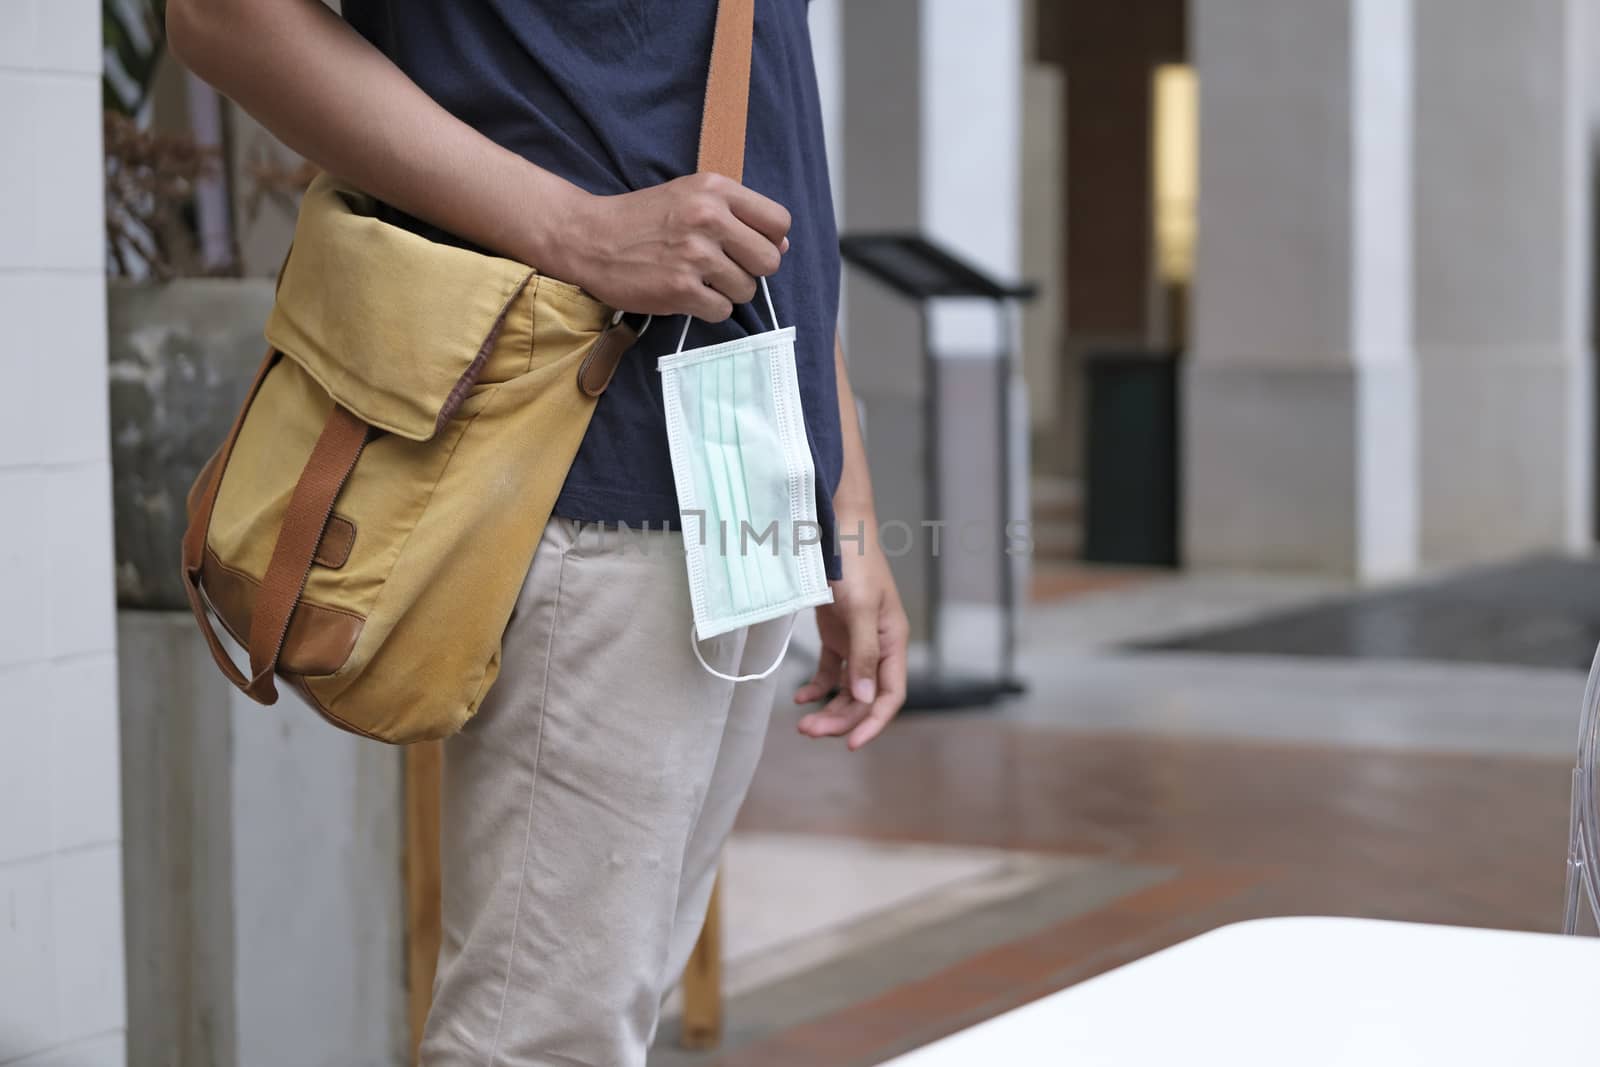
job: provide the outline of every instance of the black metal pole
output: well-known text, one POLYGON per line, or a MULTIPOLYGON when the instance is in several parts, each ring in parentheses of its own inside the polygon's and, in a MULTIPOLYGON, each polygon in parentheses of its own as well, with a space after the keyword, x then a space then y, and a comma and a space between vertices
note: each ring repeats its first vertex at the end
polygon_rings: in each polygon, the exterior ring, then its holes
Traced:
MULTIPOLYGON (((923 429, 925 493, 928 516, 934 523, 939 521, 942 509, 938 436, 940 377, 937 360, 932 347, 931 302, 924 300, 921 304, 921 333, 925 368, 923 429)), ((929 673, 935 684, 942 680, 944 672, 941 645, 941 623, 942 587, 941 558, 933 550, 934 541, 943 531, 936 528, 930 533, 925 572, 926 620, 929 645, 929 673)))
POLYGON ((1001 682, 1009 686, 1015 681, 1015 619, 1017 596, 1014 564, 1009 552, 1008 528, 1012 504, 1010 456, 1011 422, 1010 386, 1012 378, 1013 344, 1015 334, 1011 304, 1003 298, 994 302, 1000 333, 997 355, 997 397, 996 401, 998 445, 997 449, 999 516, 998 539, 999 543, 1000 587, 1002 603, 1001 682))

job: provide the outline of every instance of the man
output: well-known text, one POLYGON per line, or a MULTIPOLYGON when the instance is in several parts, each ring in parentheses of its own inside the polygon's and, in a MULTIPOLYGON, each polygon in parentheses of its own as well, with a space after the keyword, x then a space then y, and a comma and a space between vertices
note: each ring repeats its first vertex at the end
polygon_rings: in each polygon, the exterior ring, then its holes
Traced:
MULTIPOLYGON (((748 302, 766 277, 779 315, 798 328, 796 359, 834 604, 818 609, 822 662, 795 702, 830 701, 799 721, 803 735, 844 738, 852 751, 874 739, 898 710, 905 690, 906 619, 881 548, 853 400, 835 333, 839 269, 805 0, 758 0, 752 56, 745 183, 693 174, 717 0, 345 0, 343 19, 315 0, 168 0, 170 44, 182 60, 308 158, 380 199, 391 223, 524 262, 626 312, 695 316, 694 343, 708 344, 772 328, 748 302)), ((422 1052, 429 1067, 554 1064, 643 1065, 663 994, 677 978, 700 930, 720 849, 753 774, 774 697, 772 680, 731 684, 700 669, 689 640, 690 606, 678 534, 644 535, 678 551, 641 551, 626 537, 601 537, 599 523, 664 529, 678 518, 655 362, 679 331, 658 327, 628 354, 599 403, 504 634, 501 675, 474 721, 447 744, 444 828, 445 940, 422 1052)), ((761 670, 780 650, 783 621, 706 641, 708 660, 735 676, 761 670)))

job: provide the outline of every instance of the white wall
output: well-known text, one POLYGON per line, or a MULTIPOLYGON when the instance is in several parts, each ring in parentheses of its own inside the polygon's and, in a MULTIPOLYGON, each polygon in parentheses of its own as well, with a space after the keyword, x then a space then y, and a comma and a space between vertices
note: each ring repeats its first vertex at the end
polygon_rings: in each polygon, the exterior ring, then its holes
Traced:
POLYGON ((10 1067, 95 1067, 123 1062, 124 1003, 116 683, 106 386, 101 182, 99 6, 90 0, 6 0, 0 32, 0 376, 8 399, 0 427, 0 725, 0 1065, 10 1067))
POLYGON ((844 88, 843 57, 843 17, 840 8, 841 0, 812 0, 808 8, 809 26, 823 120, 826 149, 829 159, 830 182, 836 219, 843 219, 844 88))

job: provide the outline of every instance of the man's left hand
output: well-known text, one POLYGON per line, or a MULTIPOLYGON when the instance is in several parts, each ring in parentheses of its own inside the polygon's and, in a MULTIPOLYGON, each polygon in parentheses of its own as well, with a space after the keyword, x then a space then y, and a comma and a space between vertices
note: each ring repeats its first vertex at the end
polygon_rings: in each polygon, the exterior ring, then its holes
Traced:
POLYGON ((793 696, 797 704, 813 703, 835 693, 825 707, 800 719, 799 732, 811 738, 846 736, 849 750, 857 750, 878 736, 900 710, 906 696, 909 623, 886 558, 876 540, 876 517, 857 520, 840 515, 841 530, 863 529, 864 538, 842 552, 842 580, 832 583, 834 602, 815 609, 822 646, 817 672, 793 696))

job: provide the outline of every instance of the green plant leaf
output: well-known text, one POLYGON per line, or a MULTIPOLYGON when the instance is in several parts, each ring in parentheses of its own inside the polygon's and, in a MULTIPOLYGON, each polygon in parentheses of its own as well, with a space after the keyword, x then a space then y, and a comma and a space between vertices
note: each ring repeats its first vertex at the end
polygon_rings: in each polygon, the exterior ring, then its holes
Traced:
POLYGON ((102 0, 102 31, 104 64, 103 99, 107 108, 131 116, 136 116, 149 98, 165 48, 165 0, 102 0))

